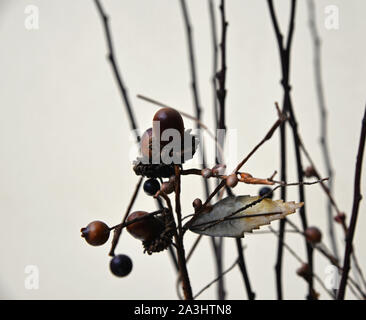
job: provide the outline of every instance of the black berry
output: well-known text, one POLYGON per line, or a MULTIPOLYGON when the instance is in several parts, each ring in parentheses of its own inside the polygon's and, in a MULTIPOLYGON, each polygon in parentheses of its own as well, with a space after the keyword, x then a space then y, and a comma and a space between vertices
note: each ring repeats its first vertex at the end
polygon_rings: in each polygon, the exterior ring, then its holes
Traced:
POLYGON ((151 196, 155 195, 160 189, 160 184, 157 179, 155 179, 151 178, 151 179, 146 180, 144 184, 143 188, 146 194, 150 195, 151 196))
POLYGON ((265 196, 265 198, 272 199, 273 197, 273 193, 271 188, 269 187, 262 187, 259 191, 259 196, 265 196), (267 194, 269 195, 266 195, 267 194))
POLYGON ((114 256, 110 262, 110 269, 113 274, 118 277, 124 277, 128 275, 131 271, 133 266, 132 261, 128 256, 123 254, 119 254, 119 255, 114 256))

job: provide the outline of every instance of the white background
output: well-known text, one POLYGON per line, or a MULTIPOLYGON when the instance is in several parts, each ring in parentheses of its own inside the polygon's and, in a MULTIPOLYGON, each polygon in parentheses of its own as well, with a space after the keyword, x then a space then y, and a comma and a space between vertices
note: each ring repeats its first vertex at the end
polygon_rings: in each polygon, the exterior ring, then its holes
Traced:
MULTIPOLYGON (((124 231, 116 252, 128 254, 133 260, 134 270, 127 278, 119 279, 110 274, 108 252, 110 243, 98 248, 89 247, 80 236, 79 229, 96 218, 112 225, 120 222, 137 181, 128 155, 133 144, 126 113, 110 67, 106 59, 106 46, 102 25, 93 1, 0 0, 0 109, 0 199, 1 221, 0 244, 1 259, 0 274, 0 299, 175 299, 176 274, 167 253, 144 255, 140 243, 124 231), (39 290, 26 290, 24 268, 28 265, 37 265, 40 272, 39 290), (39 30, 27 30, 24 26, 26 5, 39 6, 39 30)), ((150 127, 156 108, 136 98, 138 92, 150 96, 192 114, 194 110, 189 84, 190 79, 185 32, 179 2, 170 0, 118 1, 104 0, 103 4, 110 17, 117 59, 135 111, 139 126, 143 129, 150 127)), ((362 1, 317 1, 317 21, 323 42, 323 69, 327 108, 329 112, 329 143, 335 174, 335 198, 341 209, 349 213, 352 208, 354 168, 365 98, 366 54, 364 40, 366 3, 362 1), (324 28, 325 15, 324 10, 327 5, 336 5, 339 9, 339 30, 328 30, 324 28)), ((238 160, 247 154, 276 120, 274 101, 282 101, 278 52, 266 2, 250 0, 226 0, 229 24, 227 40, 227 127, 238 131, 237 152, 238 160)), ((308 149, 321 172, 325 175, 319 140, 319 116, 313 77, 311 40, 308 27, 308 13, 305 1, 298 1, 291 70, 292 96, 301 134, 308 149)), ((203 121, 212 128, 212 52, 207 1, 187 1, 193 26, 201 103, 204 108, 203 121)), ((277 241, 273 234, 247 235, 242 242, 246 245, 245 255, 252 286, 259 300, 276 298, 274 271, 277 241)), ((210 241, 205 237, 188 266, 194 293, 215 277, 210 241)), ((278 132, 245 166, 245 171, 260 177, 266 177, 279 168, 278 137, 278 132)), ((286 251, 283 270, 284 297, 288 299, 304 299, 307 285, 295 273, 300 264, 286 251)), ((326 199, 320 186, 306 186, 306 205, 309 223, 326 230, 326 199)), ((204 194, 198 177, 186 177, 183 182, 183 213, 190 214, 192 200, 204 194)), ((240 272, 237 268, 226 276, 227 299, 247 299, 240 272)), ((355 245, 361 266, 366 266, 365 237, 365 205, 362 201, 356 234, 355 245)), ((290 1, 275 1, 282 30, 286 30, 290 1)), ((152 211, 156 209, 154 200, 141 192, 133 209, 152 211)), ((225 241, 224 266, 229 267, 236 257, 235 240, 229 239, 225 241)), ((285 239, 305 259, 304 242, 298 234, 288 234, 285 239)), ((292 138, 289 133, 289 181, 296 181, 292 138)), ((315 252, 315 272, 324 280, 327 261, 315 252)), ((258 186, 239 185, 235 191, 239 194, 257 194, 258 186)), ((200 298, 215 298, 215 286, 211 286, 200 298)), ((343 234, 337 225, 338 242, 343 256, 343 234)), ((297 190, 293 188, 287 193, 290 200, 298 200, 297 190)), ((187 251, 196 236, 190 234, 186 239, 187 251)), ((322 299, 328 299, 326 293, 316 284, 322 299)), ((290 217, 300 227, 299 213, 290 217)), ((186 129, 195 125, 185 120, 186 129)), ((324 233, 325 243, 329 245, 329 237, 324 233)), ((198 166, 193 161, 185 167, 198 166)))

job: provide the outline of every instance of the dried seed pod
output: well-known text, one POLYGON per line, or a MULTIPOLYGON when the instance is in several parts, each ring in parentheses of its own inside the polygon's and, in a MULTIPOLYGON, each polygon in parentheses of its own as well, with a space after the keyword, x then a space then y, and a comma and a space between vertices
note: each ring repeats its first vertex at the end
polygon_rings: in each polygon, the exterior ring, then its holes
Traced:
POLYGON ((305 231, 304 233, 307 240, 308 241, 313 244, 320 243, 322 238, 322 234, 320 230, 316 227, 308 227, 305 231))
POLYGON ((206 169, 202 169, 201 172, 202 177, 204 177, 206 179, 212 177, 213 173, 212 175, 212 170, 208 168, 204 168, 206 169))
POLYGON ((230 174, 226 179, 226 185, 231 188, 233 188, 237 185, 239 180, 238 179, 237 175, 235 174, 230 174))

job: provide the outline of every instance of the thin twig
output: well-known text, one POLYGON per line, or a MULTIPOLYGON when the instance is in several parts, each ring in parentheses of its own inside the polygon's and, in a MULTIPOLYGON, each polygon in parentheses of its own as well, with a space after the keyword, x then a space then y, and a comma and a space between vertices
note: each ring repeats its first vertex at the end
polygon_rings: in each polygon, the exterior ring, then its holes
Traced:
MULTIPOLYGON (((301 258, 287 243, 282 240, 283 241, 283 245, 294 258, 301 264, 305 264, 305 263, 301 258)), ((313 273, 311 273, 311 277, 314 277, 327 293, 334 299, 335 299, 335 296, 333 292, 328 289, 327 288, 324 283, 321 279, 320 277, 313 273)), ((269 226, 270 231, 276 235, 279 239, 279 233, 269 226)), ((311 294, 314 294, 315 290, 314 292, 311 294)))
MULTIPOLYGON (((308 0, 309 24, 310 31, 313 42, 314 60, 313 58, 314 64, 313 63, 314 70, 315 82, 318 104, 320 112, 321 123, 320 130, 321 128, 320 141, 325 165, 329 179, 328 186, 330 193, 332 193, 333 187, 333 171, 330 159, 327 132, 327 113, 323 86, 322 75, 321 50, 321 41, 318 32, 316 22, 316 13, 314 0, 308 0)), ((328 231, 334 256, 338 259, 338 251, 335 234, 332 207, 330 200, 328 199, 327 207, 328 217, 328 231)))
POLYGON ((365 146, 366 132, 366 107, 364 115, 362 122, 362 125, 359 146, 357 156, 355 173, 354 188, 354 196, 352 210, 351 218, 346 237, 346 246, 345 250, 343 267, 343 271, 338 294, 337 299, 339 300, 343 300, 345 295, 347 281, 350 268, 350 258, 352 251, 352 245, 355 232, 358 214, 359 206, 360 202, 362 198, 360 187, 362 168, 363 155, 365 146))
POLYGON ((216 74, 218 67, 218 52, 217 39, 216 24, 216 20, 213 0, 208 0, 209 10, 209 14, 211 26, 212 43, 213 59, 213 74, 212 78, 213 96, 213 105, 214 117, 216 125, 217 127, 218 121, 218 108, 216 88, 216 74))
MULTIPOLYGON (((233 172, 238 172, 240 169, 250 158, 266 141, 270 140, 270 139, 275 131, 286 118, 282 116, 282 114, 281 113, 280 117, 274 124, 267 133, 260 143, 258 143, 248 155, 241 161, 233 172)), ((222 180, 219 184, 206 200, 205 202, 200 209, 194 215, 183 227, 184 230, 187 230, 202 213, 212 199, 225 185, 225 180, 222 180)))
MULTIPOLYGON (((184 294, 184 298, 187 300, 193 300, 192 290, 188 273, 187 268, 186 261, 185 252, 183 244, 183 233, 178 234, 176 225, 173 214, 173 209, 169 197, 163 192, 161 192, 160 195, 165 201, 168 207, 168 212, 171 216, 172 222, 173 223, 174 237, 176 245, 177 250, 178 262, 180 277, 182 281, 182 287, 184 294)), ((177 188, 176 191, 177 193, 177 188)))
MULTIPOLYGON (((339 263, 337 259, 329 250, 325 245, 324 243, 313 244, 313 248, 318 251, 325 257, 329 260, 331 264, 335 266, 341 272, 343 272, 343 268, 339 265, 339 263)), ((348 281, 353 285, 360 295, 364 298, 366 298, 366 294, 355 280, 349 276, 348 281)), ((291 225, 294 229, 295 232, 305 237, 305 233, 300 230, 292 221, 286 218, 283 219, 286 220, 287 224, 291 225)))
POLYGON ((194 297, 195 300, 199 295, 200 295, 212 285, 229 272, 238 264, 238 258, 229 268, 224 271, 216 278, 209 283, 198 292, 194 297))
MULTIPOLYGON (((202 109, 200 103, 199 95, 198 90, 196 66, 194 52, 193 37, 192 26, 189 17, 187 6, 184 0, 180 0, 181 7, 185 26, 188 46, 189 57, 191 77, 191 85, 195 110, 196 117, 199 121, 196 123, 197 129, 200 129, 200 125, 202 109)), ((216 243, 214 237, 211 240, 215 257, 218 275, 222 272, 221 253, 216 243)), ((200 143, 199 146, 201 157, 202 168, 206 168, 206 157, 204 147, 202 143, 200 143)), ((220 278, 218 292, 218 298, 222 301, 225 297, 225 292, 223 282, 220 278)), ((205 178, 203 181, 206 198, 209 196, 210 192, 208 182, 205 178)))
POLYGON ((99 0, 94 0, 95 4, 97 8, 103 23, 108 49, 108 54, 107 56, 112 67, 114 75, 121 93, 126 110, 128 114, 129 122, 130 120, 130 125, 135 134, 137 142, 141 141, 137 130, 137 126, 135 118, 125 85, 124 85, 121 74, 120 74, 114 52, 113 43, 111 33, 109 26, 109 19, 102 6, 99 0))
MULTIPOLYGON (((111 32, 109 26, 109 19, 102 6, 100 0, 94 0, 96 6, 99 14, 103 23, 104 30, 107 43, 108 50, 108 54, 107 56, 110 63, 122 97, 128 116, 131 128, 134 132, 137 143, 141 142, 140 141, 140 137, 138 133, 138 128, 133 111, 126 88, 122 79, 121 73, 120 73, 115 56, 111 32)), ((173 262, 176 261, 176 258, 173 251, 169 250, 173 262)), ((160 209, 162 208, 159 203, 160 209)))
POLYGON ((112 244, 109 254, 110 256, 114 256, 115 254, 114 252, 117 245, 122 232, 122 226, 125 222, 129 214, 136 199, 142 183, 143 179, 143 177, 141 177, 138 182, 135 188, 135 190, 133 194, 131 199, 124 216, 120 227, 115 228, 113 237, 112 244))
MULTIPOLYGON (((283 37, 279 28, 272 0, 267 0, 271 18, 275 32, 280 56, 282 75, 281 83, 284 91, 284 111, 289 114, 289 121, 293 134, 296 163, 297 173, 299 182, 303 182, 303 168, 300 150, 299 135, 298 136, 297 122, 294 111, 290 94, 291 88, 289 80, 290 72, 290 55, 295 23, 296 0, 291 0, 291 9, 286 47, 283 43, 283 37)), ((310 272, 312 275, 313 265, 313 250, 309 243, 305 242, 310 272)), ((302 226, 304 230, 308 227, 305 206, 300 207, 300 215, 302 226)), ((311 276, 308 282, 309 288, 307 298, 310 299, 314 298, 313 294, 314 290, 311 276)), ((303 185, 299 185, 299 198, 300 202, 305 202, 305 193, 303 185)), ((280 285, 280 282, 276 283, 280 285)))

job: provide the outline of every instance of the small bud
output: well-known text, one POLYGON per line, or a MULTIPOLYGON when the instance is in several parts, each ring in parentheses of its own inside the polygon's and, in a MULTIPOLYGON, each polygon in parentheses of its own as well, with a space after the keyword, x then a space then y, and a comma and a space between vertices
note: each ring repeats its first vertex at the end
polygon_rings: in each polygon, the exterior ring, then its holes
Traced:
POLYGON ((317 174, 314 168, 315 167, 309 166, 308 166, 305 171, 304 174, 305 177, 309 178, 313 177, 317 177, 317 174))
POLYGON ((203 177, 206 179, 212 177, 212 173, 211 169, 207 168, 203 169, 201 171, 202 178, 203 177))
POLYGON ((296 272, 297 274, 298 275, 308 281, 309 280, 311 276, 310 269, 308 264, 304 263, 300 268, 298 268, 296 272))
POLYGON ((233 174, 229 175, 226 179, 226 185, 231 188, 234 188, 238 183, 238 178, 236 174, 233 174))
POLYGON ((313 244, 320 243, 322 238, 322 234, 320 230, 316 227, 308 227, 305 231, 304 233, 307 241, 308 241, 313 244))
POLYGON ((346 217, 345 213, 342 212, 342 213, 337 214, 334 218, 334 219, 337 223, 342 224, 345 222, 346 217))
POLYGON ((202 203, 201 199, 197 198, 193 201, 192 205, 196 212, 199 208, 201 208, 202 207, 202 203))

